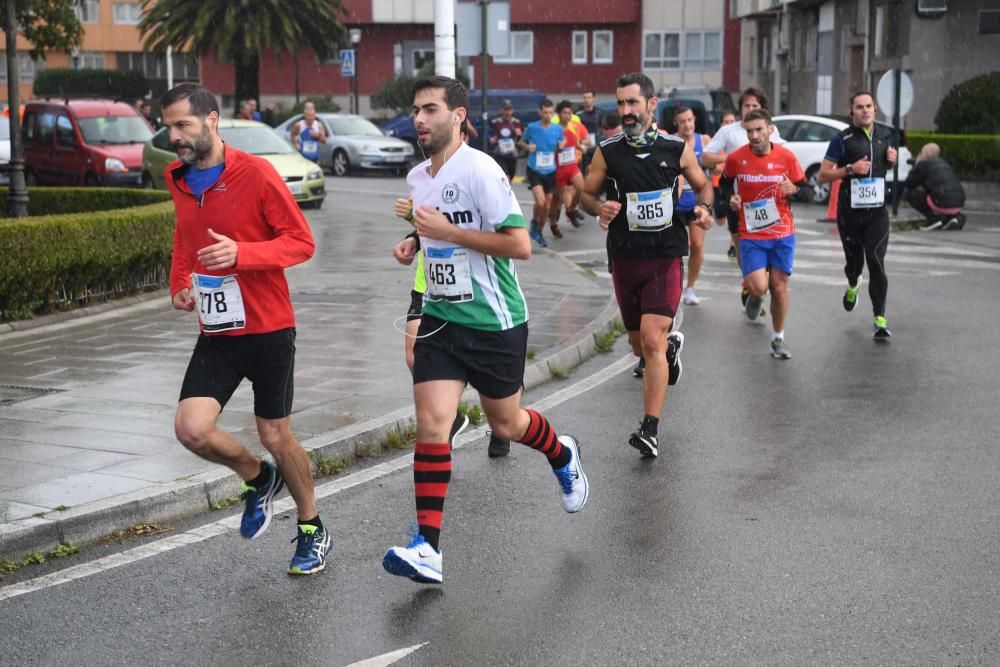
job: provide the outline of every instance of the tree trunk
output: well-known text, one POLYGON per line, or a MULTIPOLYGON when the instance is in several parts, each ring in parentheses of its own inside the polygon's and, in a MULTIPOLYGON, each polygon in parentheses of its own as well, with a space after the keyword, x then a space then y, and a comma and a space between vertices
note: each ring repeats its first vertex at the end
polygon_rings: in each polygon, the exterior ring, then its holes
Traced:
POLYGON ((235 112, 238 113, 240 101, 250 99, 259 100, 259 78, 261 58, 259 53, 245 53, 234 59, 235 71, 235 98, 234 102, 235 112))

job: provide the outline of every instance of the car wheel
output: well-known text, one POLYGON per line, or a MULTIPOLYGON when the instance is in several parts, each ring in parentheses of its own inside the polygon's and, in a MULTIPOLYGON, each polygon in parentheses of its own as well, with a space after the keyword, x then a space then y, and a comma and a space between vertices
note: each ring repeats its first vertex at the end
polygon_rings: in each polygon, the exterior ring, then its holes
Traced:
POLYGON ((332 161, 332 172, 334 176, 341 177, 348 175, 350 169, 350 165, 347 154, 342 150, 338 150, 333 154, 332 161))
POLYGON ((86 186, 97 186, 99 183, 97 176, 94 173, 88 172, 85 176, 84 182, 86 186))
POLYGON ((807 172, 807 182, 810 187, 811 191, 807 193, 807 201, 817 204, 824 205, 828 202, 830 195, 830 182, 820 182, 819 176, 820 168, 818 165, 810 168, 807 172))
POLYGON ((147 190, 151 190, 155 189, 155 184, 152 177, 149 173, 144 173, 142 181, 142 188, 147 190))
POLYGON ((24 178, 26 187, 36 187, 38 184, 37 178, 34 173, 34 172, 30 170, 26 170, 24 174, 24 178))

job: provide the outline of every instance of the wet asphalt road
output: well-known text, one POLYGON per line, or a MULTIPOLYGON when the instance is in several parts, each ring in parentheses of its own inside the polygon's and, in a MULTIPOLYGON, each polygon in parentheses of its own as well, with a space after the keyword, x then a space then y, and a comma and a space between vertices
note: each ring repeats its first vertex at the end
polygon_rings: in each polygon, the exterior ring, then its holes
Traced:
MULTIPOLYGON (((248 664, 345 665, 423 643, 397 665, 924 664, 997 664, 1000 660, 1000 501, 996 370, 1000 355, 989 343, 1000 324, 996 287, 999 255, 972 260, 949 247, 905 253, 899 257, 951 257, 952 270, 934 276, 919 263, 889 262, 891 344, 878 346, 870 337, 867 294, 854 314, 843 313, 834 270, 805 267, 793 290, 787 334, 794 359, 778 362, 768 356, 768 327, 740 316, 733 268, 721 261, 707 263, 703 305, 684 310, 684 374, 662 413, 660 459, 644 461, 624 442, 640 416, 640 386, 621 361, 617 375, 605 370, 628 353, 622 341, 563 380, 534 391, 525 402, 537 401, 596 373, 601 384, 545 409, 556 429, 579 436, 592 496, 583 513, 567 516, 560 507, 555 481, 540 455, 517 446, 506 460, 487 460, 483 437, 457 450, 443 536, 445 585, 423 586, 385 574, 380 563, 385 547, 401 543, 412 514, 412 485, 408 467, 321 499, 320 508, 336 539, 327 573, 297 580, 284 575, 294 526, 286 514, 260 539, 246 543, 233 531, 143 560, 0 601, 0 664, 248 664)), ((600 245, 596 230, 583 230, 564 245, 578 261, 600 245)), ((65 563, 72 566, 137 544, 90 549, 65 563)), ((723 233, 710 234, 708 253, 725 255, 723 233)), ((0 589, 45 573, 41 568, 0 582, 0 589)), ((824 241, 830 226, 802 225, 824 241)), ((216 516, 174 528, 181 534, 216 516)))

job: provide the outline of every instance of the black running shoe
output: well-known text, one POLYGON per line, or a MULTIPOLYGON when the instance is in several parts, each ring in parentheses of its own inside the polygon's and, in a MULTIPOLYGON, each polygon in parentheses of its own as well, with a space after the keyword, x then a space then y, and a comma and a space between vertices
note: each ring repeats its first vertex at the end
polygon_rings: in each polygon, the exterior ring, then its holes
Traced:
POLYGON ((632 433, 629 439, 629 444, 638 450, 645 457, 658 457, 658 447, 657 436, 652 434, 648 433, 640 426, 638 430, 632 433))
POLYGON ((684 341, 684 334, 678 330, 668 335, 668 342, 666 355, 668 364, 668 384, 671 386, 676 384, 679 380, 682 374, 682 365, 680 355, 684 341))
POLYGON ((633 370, 633 376, 636 378, 644 378, 645 362, 644 358, 640 358, 637 364, 633 370))
POLYGON ((567 211, 565 214, 567 219, 574 228, 579 228, 583 219, 583 215, 576 211, 572 214, 567 211))
POLYGON ((734 259, 736 258, 736 246, 731 244, 727 252, 727 257, 734 259))
POLYGON ((510 450, 510 441, 501 439, 500 439, 491 432, 489 434, 490 438, 488 448, 488 454, 489 458, 498 458, 507 456, 510 450))

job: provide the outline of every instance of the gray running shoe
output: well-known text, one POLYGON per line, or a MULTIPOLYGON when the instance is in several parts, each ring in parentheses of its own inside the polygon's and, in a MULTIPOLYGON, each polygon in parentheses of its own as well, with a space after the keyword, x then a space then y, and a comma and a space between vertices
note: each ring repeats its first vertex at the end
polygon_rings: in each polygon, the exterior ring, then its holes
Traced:
POLYGON ((745 306, 745 313, 749 320, 754 321, 760 315, 763 298, 761 297, 756 297, 751 294, 747 298, 745 306))
POLYGON ((773 338, 771 344, 771 353, 773 358, 777 359, 786 360, 791 358, 791 353, 783 338, 773 338))

